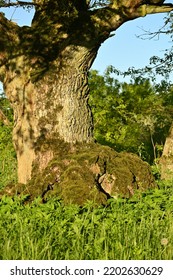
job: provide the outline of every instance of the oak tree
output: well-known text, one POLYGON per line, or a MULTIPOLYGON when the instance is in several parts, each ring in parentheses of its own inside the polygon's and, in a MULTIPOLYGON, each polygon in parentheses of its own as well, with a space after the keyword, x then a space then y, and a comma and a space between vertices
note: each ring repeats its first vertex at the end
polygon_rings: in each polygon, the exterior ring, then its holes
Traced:
MULTIPOLYGON (((32 5, 35 9, 35 14, 32 21, 31 26, 19 26, 14 22, 6 18, 4 14, 0 12, 0 80, 3 84, 4 90, 13 107, 14 115, 13 141, 17 155, 18 165, 18 182, 25 184, 31 179, 34 173, 33 168, 40 172, 45 169, 55 154, 54 145, 58 149, 62 142, 69 143, 72 151, 75 143, 94 143, 92 114, 88 102, 89 89, 88 84, 88 72, 102 43, 109 38, 112 32, 128 21, 151 14, 172 11, 173 4, 161 4, 165 1, 125 0, 96 1, 80 0, 46 0, 20 1, 0 0, 0 7, 21 6, 26 7, 32 5)), ((56 181, 60 180, 57 174, 56 181)))

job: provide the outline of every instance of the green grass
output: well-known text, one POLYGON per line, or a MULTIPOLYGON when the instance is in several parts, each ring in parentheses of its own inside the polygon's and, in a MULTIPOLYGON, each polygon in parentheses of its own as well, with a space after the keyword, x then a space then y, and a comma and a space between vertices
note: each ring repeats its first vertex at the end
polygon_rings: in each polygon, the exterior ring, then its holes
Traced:
POLYGON ((101 207, 95 208, 89 203, 83 208, 73 205, 65 206, 56 199, 51 200, 45 204, 41 204, 38 198, 31 204, 25 204, 25 198, 18 198, 12 199, 8 197, 4 197, 0 202, 0 259, 7 260, 29 259, 54 260, 76 259, 80 260, 105 259, 119 259, 124 260, 139 259, 169 259, 173 259, 173 187, 163 187, 160 189, 150 190, 142 194, 138 194, 130 199, 119 199, 110 201, 109 207, 101 207))

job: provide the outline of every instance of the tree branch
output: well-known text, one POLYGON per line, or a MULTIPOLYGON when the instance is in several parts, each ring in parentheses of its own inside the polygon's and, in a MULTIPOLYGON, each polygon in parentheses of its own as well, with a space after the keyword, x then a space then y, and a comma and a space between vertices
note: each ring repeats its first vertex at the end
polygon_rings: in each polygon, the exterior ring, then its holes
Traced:
POLYGON ((105 31, 109 31, 110 32, 117 29, 124 21, 123 22, 123 18, 119 13, 118 8, 117 10, 109 8, 110 7, 103 7, 105 8, 100 8, 96 10, 91 12, 91 17, 94 23, 96 24, 94 24, 97 29, 101 28, 102 29, 105 31))
POLYGON ((145 2, 151 3, 153 4, 141 4, 146 1, 139 0, 134 1, 130 0, 121 0, 123 1, 112 0, 110 4, 103 8, 101 8, 97 9, 92 12, 93 21, 94 20, 96 24, 95 25, 99 28, 104 29, 109 32, 116 30, 120 25, 127 21, 132 20, 139 17, 143 17, 147 15, 147 14, 166 13, 172 11, 173 11, 173 4, 156 4, 156 2, 148 1, 145 2))
POLYGON ((16 48, 18 48, 19 39, 18 35, 20 27, 15 23, 9 20, 5 17, 3 13, 0 12, 0 77, 1 75, 1 66, 5 64, 8 58, 8 55, 12 53, 16 48))
POLYGON ((8 3, 4 1, 0 1, 0 7, 3 8, 15 6, 17 7, 24 6, 35 6, 39 5, 33 2, 22 1, 18 1, 14 2, 8 1, 8 3))
POLYGON ((165 13, 173 11, 173 4, 156 5, 152 5, 144 4, 137 8, 137 12, 140 14, 141 12, 141 16, 145 16, 149 14, 165 13))

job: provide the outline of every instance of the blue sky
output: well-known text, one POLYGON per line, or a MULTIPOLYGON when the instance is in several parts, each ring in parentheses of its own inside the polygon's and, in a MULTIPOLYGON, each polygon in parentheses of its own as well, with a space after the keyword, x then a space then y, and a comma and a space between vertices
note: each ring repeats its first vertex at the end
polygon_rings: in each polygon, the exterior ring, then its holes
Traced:
POLYGON ((160 35, 160 37, 155 38, 151 40, 147 39, 147 40, 137 38, 137 35, 140 35, 144 33, 143 29, 145 30, 156 31, 164 25, 164 20, 165 14, 159 14, 155 15, 151 15, 128 22, 123 25, 115 32, 115 36, 108 39, 101 47, 97 57, 92 67, 99 70, 102 72, 107 66, 112 65, 121 70, 125 70, 129 67, 142 67, 146 66, 149 61, 150 57, 154 55, 162 56, 164 54, 164 50, 171 47, 171 43, 169 37, 165 35, 160 35))
MULTIPOLYGON (((164 50, 171 47, 171 43, 168 36, 162 34, 159 38, 155 38, 151 40, 143 40, 136 37, 136 35, 139 35, 143 33, 142 29, 153 31, 157 30, 164 25, 164 19, 167 14, 156 14, 154 15, 149 15, 145 17, 130 21, 122 25, 119 29, 114 32, 116 36, 110 37, 107 41, 103 43, 99 51, 96 59, 93 64, 92 69, 96 69, 102 74, 105 70, 107 66, 112 65, 117 68, 121 70, 127 70, 127 68, 133 66, 137 68, 146 66, 149 62, 150 57, 154 55, 162 56, 164 54, 164 50)), ((0 10, 6 13, 7 17, 15 21, 20 25, 29 25, 34 13, 33 9, 30 13, 29 13, 22 9, 8 8, 0 10)), ((173 3, 173 1, 169 0, 164 2, 173 3)))

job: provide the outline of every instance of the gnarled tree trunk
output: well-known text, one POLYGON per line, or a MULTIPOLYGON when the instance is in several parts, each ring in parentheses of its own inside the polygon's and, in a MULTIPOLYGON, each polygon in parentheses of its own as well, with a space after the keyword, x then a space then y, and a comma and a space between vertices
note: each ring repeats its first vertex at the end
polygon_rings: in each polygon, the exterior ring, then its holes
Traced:
POLYGON ((53 156, 52 143, 60 139, 65 142, 69 143, 84 142, 93 142, 93 129, 92 116, 88 102, 88 93, 87 76, 88 68, 96 54, 95 50, 89 50, 84 47, 77 47, 69 46, 63 52, 62 64, 58 60, 53 62, 49 69, 43 77, 37 81, 31 81, 28 77, 28 73, 33 70, 26 63, 26 57, 20 57, 19 61, 15 60, 15 69, 6 72, 4 87, 6 94, 10 100, 14 110, 14 122, 13 139, 17 154, 18 162, 18 178, 20 183, 26 183, 31 177, 32 165, 35 160, 40 170, 46 167, 47 163, 53 156), (16 69, 22 69, 19 73, 15 73, 16 69), (43 151, 43 146, 48 148, 43 151))

